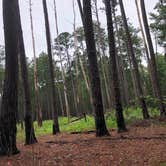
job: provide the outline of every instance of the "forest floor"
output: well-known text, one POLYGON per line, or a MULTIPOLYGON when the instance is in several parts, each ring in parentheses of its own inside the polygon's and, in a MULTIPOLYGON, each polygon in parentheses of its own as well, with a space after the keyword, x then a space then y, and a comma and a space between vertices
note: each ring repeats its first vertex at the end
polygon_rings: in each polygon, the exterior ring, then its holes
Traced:
POLYGON ((157 120, 151 120, 149 121, 138 121, 128 126, 129 131, 125 133, 118 134, 114 129, 110 130, 110 136, 100 138, 96 138, 94 132, 80 133, 64 133, 54 136, 50 135, 38 137, 38 143, 31 146, 24 146, 23 142, 18 142, 18 147, 21 153, 17 155, 9 157, 0 157, 0 166, 131 166, 166 166, 166 123, 164 122, 161 123, 157 120))

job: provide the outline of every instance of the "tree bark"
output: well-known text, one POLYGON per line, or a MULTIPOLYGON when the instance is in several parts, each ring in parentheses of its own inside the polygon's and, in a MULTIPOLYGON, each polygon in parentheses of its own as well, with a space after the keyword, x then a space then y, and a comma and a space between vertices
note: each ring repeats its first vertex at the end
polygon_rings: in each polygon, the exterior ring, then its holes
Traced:
POLYGON ((52 106, 53 122, 53 134, 59 133, 60 132, 59 128, 58 119, 58 114, 56 106, 56 95, 55 90, 56 90, 55 86, 54 73, 54 67, 52 54, 51 41, 50 31, 48 15, 46 0, 43 0, 43 7, 45 22, 46 36, 47 44, 47 48, 49 60, 49 64, 50 76, 50 84, 52 96, 52 106))
MULTIPOLYGON (((119 57, 118 57, 117 58, 119 62, 119 68, 120 74, 119 78, 120 77, 123 91, 125 104, 127 106, 129 106, 130 97, 129 96, 129 88, 127 80, 126 75, 124 68, 124 63, 122 57, 122 53, 120 40, 119 35, 119 31, 117 23, 116 15, 115 10, 115 6, 113 6, 113 13, 115 28, 117 35, 117 40, 119 48, 119 53, 120 53, 119 57)), ((117 56, 118 56, 118 50, 117 51, 117 56)))
POLYGON ((78 78, 79 73, 78 68, 79 60, 79 56, 77 56, 78 52, 77 41, 78 43, 76 33, 76 11, 75 4, 75 0, 73 0, 73 26, 74 42, 74 50, 75 48, 74 54, 75 62, 76 72, 75 87, 75 92, 76 96, 75 94, 76 101, 75 101, 77 108, 76 112, 77 116, 80 116, 80 109, 81 111, 80 106, 80 98, 78 94, 79 94, 78 81, 79 83, 78 78))
MULTIPOLYGON (((97 22, 97 30, 99 42, 98 46, 98 50, 100 59, 101 73, 102 71, 103 79, 104 87, 106 95, 106 99, 108 103, 108 107, 111 108, 111 104, 110 99, 111 97, 109 96, 111 96, 109 92, 110 91, 109 89, 107 80, 106 75, 104 64, 102 58, 101 53, 101 51, 104 57, 105 55, 105 51, 102 45, 102 41, 101 34, 102 36, 100 29, 101 28, 100 24, 98 11, 97 0, 94 0, 95 10, 95 14, 97 22)), ((103 95, 103 99, 104 101, 104 97, 103 95)), ((104 95, 104 92, 103 93, 104 95)))
MULTIPOLYGON (((88 91, 90 99, 90 103, 93 111, 93 101, 91 88, 90 88, 88 76, 86 76, 86 74, 84 66, 81 58, 79 56, 78 59, 79 57, 79 61, 80 63, 81 69, 85 83, 87 91, 88 91)), ((79 8, 80 13, 82 21, 82 25, 84 25, 84 18, 82 5, 80 0, 77 0, 77 1, 79 8)), ((83 43, 82 41, 81 43, 81 47, 83 52, 86 52, 84 50, 83 43)), ((76 38, 76 32, 74 37, 76 38)))
POLYGON ((84 15, 82 5, 81 0, 77 0, 78 5, 81 17, 82 22, 84 25, 84 15))
POLYGON ((109 50, 111 65, 113 81, 114 97, 116 113, 116 119, 118 128, 118 132, 123 132, 127 130, 125 124, 123 114, 123 110, 121 102, 120 86, 119 85, 118 75, 116 63, 116 59, 115 44, 114 32, 113 28, 112 13, 110 2, 110 0, 105 0, 106 14, 107 22, 108 38, 109 46, 109 50))
POLYGON ((93 100, 94 110, 95 116, 96 134, 96 136, 102 136, 107 135, 109 134, 107 129, 106 126, 104 117, 103 104, 101 92, 101 88, 99 74, 98 68, 96 51, 95 44, 93 28, 92 14, 91 7, 91 0, 83 0, 83 4, 84 22, 84 27, 86 42, 88 59, 89 61, 90 79, 91 83, 93 100))
POLYGON ((135 0, 136 7, 137 11, 138 19, 139 23, 142 36, 144 44, 145 50, 146 55, 148 64, 148 68, 150 76, 150 79, 152 87, 153 92, 156 97, 154 84, 153 82, 152 71, 152 66, 149 53, 148 48, 146 41, 146 38, 143 30, 143 26, 141 21, 141 17, 138 4, 138 0, 135 0))
POLYGON ((5 60, 6 64, 5 69, 5 80, 3 90, 2 102, 0 116, 0 155, 11 155, 19 153, 19 152, 16 146, 16 136, 17 130, 16 125, 18 106, 18 29, 16 23, 16 8, 18 1, 19 0, 3 0, 3 19, 4 25, 5 47, 5 51, 6 55, 5 60))
POLYGON ((153 81, 156 93, 156 96, 158 101, 160 112, 160 116, 161 118, 166 116, 166 112, 164 104, 162 95, 159 83, 158 75, 157 71, 157 67, 156 62, 154 50, 151 37, 149 29, 147 15, 146 16, 146 11, 145 7, 144 0, 140 0, 141 7, 142 13, 142 15, 144 26, 145 31, 148 45, 151 59, 152 73, 153 81))
POLYGON ((28 80, 28 71, 27 67, 26 58, 25 50, 23 36, 21 23, 20 12, 19 5, 18 3, 16 12, 17 16, 17 21, 16 23, 18 27, 19 49, 20 62, 21 68, 21 74, 23 82, 24 93, 25 103, 25 115, 24 119, 25 123, 25 144, 29 145, 37 142, 37 138, 36 140, 33 124, 32 115, 32 108, 30 96, 30 90, 28 80))
POLYGON ((124 27, 126 32, 127 43, 129 52, 129 56, 131 57, 134 73, 136 81, 137 90, 138 92, 138 96, 137 96, 141 107, 142 109, 143 118, 145 119, 149 119, 149 115, 145 100, 143 94, 143 92, 140 80, 140 75, 137 62, 134 52, 132 44, 131 37, 129 30, 126 16, 123 4, 123 1, 121 0, 119 0, 120 7, 122 15, 124 27))

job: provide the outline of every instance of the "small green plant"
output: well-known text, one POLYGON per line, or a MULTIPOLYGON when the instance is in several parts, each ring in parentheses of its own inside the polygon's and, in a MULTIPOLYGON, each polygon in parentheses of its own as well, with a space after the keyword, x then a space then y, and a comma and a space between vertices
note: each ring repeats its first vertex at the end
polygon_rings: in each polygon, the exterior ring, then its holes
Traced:
MULTIPOLYGON (((94 118, 95 117, 87 115, 87 120, 86 122, 84 118, 74 122, 70 123, 68 123, 68 118, 66 117, 59 117, 59 123, 61 132, 79 132, 84 131, 95 130, 95 125, 94 118)), ((128 108, 124 109, 124 116, 126 124, 129 124, 137 120, 143 119, 142 118, 142 113, 140 108, 128 108)), ((50 120, 46 120, 48 121, 43 121, 43 126, 40 128, 38 127, 37 122, 34 122, 34 125, 35 133, 37 137, 40 136, 52 134, 52 121, 50 120)), ((117 127, 116 122, 115 111, 110 111, 112 112, 107 112, 105 115, 106 124, 108 129, 116 128, 117 127)), ((17 138, 20 140, 24 140, 25 138, 24 134, 25 136, 24 130, 22 130, 20 125, 18 125, 17 128, 17 138)), ((150 108, 148 109, 151 117, 154 117, 159 116, 159 112, 157 109, 153 108, 150 108)), ((71 120, 71 121, 77 118, 75 117, 74 116, 71 120)))

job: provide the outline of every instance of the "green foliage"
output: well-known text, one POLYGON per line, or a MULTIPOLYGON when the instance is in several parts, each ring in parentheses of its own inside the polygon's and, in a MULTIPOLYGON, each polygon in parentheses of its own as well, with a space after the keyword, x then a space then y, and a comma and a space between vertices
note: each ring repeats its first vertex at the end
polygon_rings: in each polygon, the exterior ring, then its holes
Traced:
POLYGON ((147 96, 146 97, 146 101, 147 105, 151 107, 152 108, 156 108, 158 104, 157 101, 158 100, 150 95, 149 95, 147 96))
POLYGON ((164 43, 166 40, 166 1, 165 0, 158 2, 155 7, 154 9, 157 11, 154 13, 149 14, 151 15, 151 19, 153 20, 153 24, 152 22, 151 25, 150 25, 153 32, 157 35, 158 41, 158 43, 162 46, 164 46, 166 43, 164 45, 164 43))
MULTIPOLYGON (((59 121, 60 127, 61 132, 77 132, 84 131, 95 130, 95 125, 94 118, 91 116, 87 116, 87 122, 85 122, 85 119, 82 119, 78 121, 73 122, 68 124, 68 118, 66 117, 59 117, 59 121)), ((126 123, 129 124, 137 120, 142 119, 142 115, 141 110, 140 108, 129 108, 124 110, 124 114, 126 123)), ((52 133, 52 121, 50 120, 43 122, 43 125, 40 129, 37 125, 37 122, 34 122, 34 125, 36 136, 40 136, 47 135, 52 133)), ((105 116, 106 124, 108 129, 116 128, 116 120, 114 112, 108 112, 110 113, 106 113, 105 116)), ((22 130, 20 125, 18 125, 17 138, 20 140, 24 140, 24 131, 22 130)), ((159 116, 159 111, 156 109, 151 108, 149 111, 151 117, 159 116)), ((71 121, 77 118, 73 117, 71 120, 71 121)))
MULTIPOLYGON (((71 132, 76 131, 80 132, 78 131, 94 130, 95 128, 94 120, 92 116, 87 116, 87 122, 85 122, 85 119, 82 119, 78 121, 71 123, 68 124, 68 118, 66 117, 59 117, 59 123, 61 132, 71 132)), ((43 121, 43 126, 40 128, 38 127, 37 122, 34 122, 34 127, 36 135, 37 136, 47 135, 52 133, 52 121, 50 120, 46 120, 48 121, 43 121)), ((22 130, 20 125, 18 125, 17 138, 23 140, 24 140, 25 136, 24 138, 24 131, 22 130)), ((70 119, 73 120, 77 118, 75 118, 70 119)))
POLYGON ((156 58, 157 64, 157 68, 159 77, 160 87, 161 85, 161 90, 163 95, 166 96, 166 90, 165 86, 166 76, 166 64, 163 56, 162 55, 158 55, 156 58))
MULTIPOLYGON (((129 123, 134 122, 137 120, 141 120, 143 118, 142 115, 142 109, 138 108, 128 108, 124 110, 124 116, 127 124, 131 124, 129 123)), ((157 109, 153 108, 149 108, 148 110, 150 115, 150 117, 154 117, 159 116, 159 111, 157 109)))
POLYGON ((0 66, 1 68, 4 67, 4 62, 5 64, 4 60, 5 62, 5 50, 4 46, 0 45, 0 66))

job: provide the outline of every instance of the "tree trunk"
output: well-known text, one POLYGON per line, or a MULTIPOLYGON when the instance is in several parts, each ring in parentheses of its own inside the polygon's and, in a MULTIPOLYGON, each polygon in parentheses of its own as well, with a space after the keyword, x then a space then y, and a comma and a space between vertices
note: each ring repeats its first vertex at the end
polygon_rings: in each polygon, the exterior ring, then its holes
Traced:
POLYGON ((142 15, 144 26, 145 31, 148 45, 151 58, 151 62, 152 72, 153 81, 156 93, 156 96, 158 101, 160 112, 160 116, 161 118, 166 116, 166 112, 161 91, 159 83, 158 75, 157 71, 157 67, 155 57, 154 50, 151 37, 149 29, 147 17, 146 12, 144 1, 145 0, 142 0, 140 1, 141 5, 142 15))
POLYGON ((136 7, 137 11, 138 19, 139 23, 142 36, 144 44, 145 50, 146 55, 148 64, 148 68, 150 76, 150 80, 151 82, 152 88, 154 95, 156 95, 155 92, 155 91, 152 75, 152 66, 149 53, 148 48, 146 41, 145 35, 143 29, 142 22, 141 21, 141 17, 138 4, 138 0, 135 0, 136 7))
POLYGON ((131 37, 129 30, 126 16, 123 4, 123 1, 121 0, 119 0, 120 7, 122 15, 124 27, 125 28, 127 41, 129 53, 131 57, 134 73, 136 81, 136 84, 138 92, 138 97, 140 105, 142 109, 143 118, 146 119, 150 118, 149 117, 149 115, 145 100, 143 94, 143 92, 140 80, 140 75, 137 62, 134 52, 132 44, 131 37))
POLYGON ((59 35, 58 25, 57 14, 56 5, 55 0, 54 1, 54 12, 55 16, 56 30, 57 38, 58 48, 58 52, 60 59, 61 71, 62 69, 61 74, 63 82, 63 87, 64 93, 65 103, 66 111, 68 119, 68 123, 70 120, 70 111, 69 104, 67 96, 67 90, 66 83, 65 74, 62 62, 62 53, 60 48, 59 35))
POLYGON ((5 80, 3 90, 2 102, 0 116, 0 155, 10 155, 19 153, 19 152, 16 146, 16 134, 17 130, 16 125, 18 106, 18 30, 16 22, 16 6, 18 2, 18 0, 3 0, 3 17, 4 27, 5 45, 5 49, 6 55, 5 60, 6 64, 5 73, 5 80))
POLYGON ((66 52, 68 65, 69 71, 69 75, 71 82, 72 89, 74 102, 74 105, 77 116, 79 116, 78 113, 78 106, 77 99, 76 88, 74 84, 74 80, 72 75, 71 66, 72 68, 71 63, 69 52, 67 48, 66 47, 66 52))
MULTIPOLYGON (((92 111, 94 109, 93 106, 93 101, 91 88, 90 88, 88 76, 86 76, 86 74, 84 66, 81 58, 79 56, 79 60, 81 68, 81 69, 83 76, 85 82, 86 88, 89 94, 91 107, 92 107, 92 111)), ((82 25, 84 25, 84 18, 82 5, 80 0, 77 0, 77 1, 79 8, 80 13, 82 22, 82 25)), ((82 51, 85 52, 84 50, 83 43, 82 41, 81 43, 82 51)), ((75 37, 76 39, 76 36, 75 37)))
POLYGON ((52 54, 51 41, 50 31, 48 15, 46 0, 43 0, 43 7, 45 22, 46 36, 47 44, 47 48, 49 60, 49 64, 50 76, 50 84, 52 96, 52 107, 53 123, 53 134, 59 133, 60 132, 59 128, 58 119, 58 114, 56 104, 56 96, 55 92, 56 88, 55 88, 54 71, 54 67, 52 54))
POLYGON ((103 108, 103 104, 101 92, 101 88, 99 74, 98 68, 96 51, 95 44, 93 28, 92 16, 91 5, 91 0, 83 0, 83 4, 84 22, 84 27, 86 42, 88 59, 89 61, 90 79, 91 83, 93 100, 94 110, 95 116, 96 134, 96 136, 102 136, 107 135, 109 134, 106 127, 104 116, 103 108))
POLYGON ((82 5, 80 0, 77 0, 78 5, 81 17, 82 23, 83 25, 84 23, 84 15, 82 5))
MULTIPOLYGON (((115 28, 117 35, 117 40, 119 48, 119 52, 120 54, 118 58, 117 58, 119 62, 119 66, 120 76, 122 87, 123 90, 122 90, 124 94, 124 98, 126 99, 124 99, 126 107, 127 106, 129 106, 130 97, 129 96, 129 88, 127 80, 126 75, 124 68, 124 63, 122 57, 122 53, 120 40, 119 35, 119 31, 117 23, 116 15, 115 11, 115 7, 113 5, 113 13, 115 28)), ((118 55, 118 49, 117 51, 117 57, 118 55)))
POLYGON ((41 127, 42 125, 42 114, 41 107, 39 99, 39 92, 38 83, 37 68, 36 56, 35 43, 34 32, 33 25, 32 10, 32 4, 31 0, 29 0, 29 9, 30 19, 31 27, 32 43, 33 48, 34 62, 34 81, 35 97, 34 95, 35 99, 35 110, 37 114, 37 116, 38 126, 41 127))
POLYGON ((105 0, 106 12, 107 24, 108 34, 109 50, 111 65, 112 69, 113 85, 114 93, 115 97, 114 97, 116 113, 116 119, 118 128, 118 132, 122 132, 127 130, 125 124, 123 114, 123 110, 121 102, 121 97, 119 85, 118 75, 116 63, 115 43, 114 32, 113 28, 112 13, 111 8, 110 1, 111 0, 105 0))
POLYGON ((32 117, 32 108, 30 96, 30 90, 28 80, 28 71, 27 67, 26 58, 25 50, 23 36, 21 22, 20 14, 19 3, 17 6, 17 21, 16 23, 18 26, 19 48, 20 63, 21 67, 21 74, 23 82, 24 93, 25 103, 25 116, 24 121, 25 119, 25 135, 26 141, 25 139, 25 144, 29 145, 37 142, 37 138, 36 140, 33 124, 32 117))
POLYGON ((76 109, 77 113, 76 111, 77 116, 80 116, 80 109, 81 111, 80 106, 80 98, 78 94, 79 94, 78 81, 79 83, 78 78, 79 73, 78 68, 79 60, 79 56, 77 56, 78 50, 77 44, 76 29, 76 13, 75 4, 75 0, 73 0, 73 26, 74 42, 74 47, 75 51, 74 52, 74 56, 76 64, 75 66, 76 68, 76 74, 75 89, 76 97, 77 111, 76 109))
MULTIPOLYGON (((106 74, 103 61, 102 59, 101 52, 102 51, 103 56, 105 56, 105 52, 102 45, 102 41, 101 34, 102 36, 100 29, 101 28, 99 18, 98 11, 97 0, 94 0, 95 10, 95 14, 97 22, 97 30, 99 42, 98 50, 100 59, 100 64, 101 70, 103 77, 103 81, 104 85, 105 89, 104 87, 106 95, 106 99, 108 103, 108 107, 110 108, 111 107, 110 98, 111 98, 109 92, 110 91, 108 85, 107 81, 106 74)), ((104 95, 103 98, 104 100, 104 95)))

